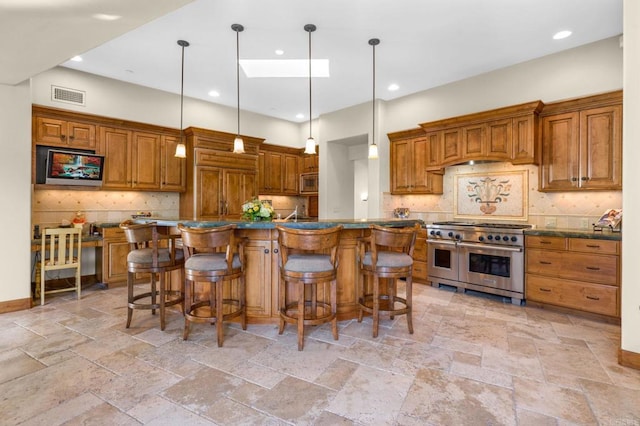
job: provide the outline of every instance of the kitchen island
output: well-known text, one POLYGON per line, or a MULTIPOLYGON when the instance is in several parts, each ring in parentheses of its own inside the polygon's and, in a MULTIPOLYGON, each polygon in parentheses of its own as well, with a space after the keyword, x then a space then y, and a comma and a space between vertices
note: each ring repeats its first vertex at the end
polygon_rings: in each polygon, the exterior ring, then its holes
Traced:
POLYGON ((193 227, 217 227, 232 223, 237 225, 236 236, 247 239, 245 244, 246 266, 245 270, 247 315, 249 323, 276 323, 279 318, 278 310, 279 272, 279 257, 277 225, 296 228, 311 229, 321 229, 343 224, 338 253, 339 261, 337 284, 338 308, 339 320, 355 318, 358 312, 357 296, 361 279, 358 268, 358 241, 369 234, 369 226, 373 224, 396 227, 412 227, 417 223, 422 225, 422 221, 409 219, 325 220, 305 222, 258 222, 236 221, 201 221, 170 219, 141 218, 134 221, 141 223, 154 222, 163 227, 175 228, 178 223, 193 227))

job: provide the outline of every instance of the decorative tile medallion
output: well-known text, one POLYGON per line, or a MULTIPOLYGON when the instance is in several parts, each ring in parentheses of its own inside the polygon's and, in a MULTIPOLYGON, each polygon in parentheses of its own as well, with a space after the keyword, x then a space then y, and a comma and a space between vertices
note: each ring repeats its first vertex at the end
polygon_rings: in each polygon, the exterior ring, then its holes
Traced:
POLYGON ((470 219, 515 220, 527 220, 528 175, 525 169, 520 171, 493 173, 480 173, 456 175, 454 189, 454 216, 458 218, 470 219))

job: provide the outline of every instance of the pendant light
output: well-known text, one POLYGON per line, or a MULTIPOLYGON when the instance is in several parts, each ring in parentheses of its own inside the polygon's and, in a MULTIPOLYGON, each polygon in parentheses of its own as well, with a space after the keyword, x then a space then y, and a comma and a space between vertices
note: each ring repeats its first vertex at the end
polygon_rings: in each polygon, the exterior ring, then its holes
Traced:
POLYGON ((308 24, 304 26, 304 30, 308 32, 309 36, 309 41, 308 45, 309 57, 308 61, 309 69, 308 77, 309 79, 309 136, 306 142, 304 154, 316 154, 315 141, 312 136, 312 89, 311 58, 311 33, 316 30, 316 26, 312 24, 308 24))
POLYGON ((243 140, 240 135, 240 99, 239 66, 239 33, 243 31, 244 27, 239 24, 233 24, 231 27, 232 30, 236 32, 236 68, 237 90, 237 134, 234 140, 233 153, 237 153, 241 154, 245 152, 244 148, 244 144, 243 140))
POLYGON ((182 158, 186 158, 186 147, 184 143, 183 118, 184 91, 184 49, 189 46, 189 42, 182 40, 178 40, 177 43, 181 48, 182 52, 181 57, 181 74, 180 109, 180 142, 176 145, 175 157, 182 158))
POLYGON ((372 100, 372 143, 369 147, 368 156, 369 159, 378 159, 378 148, 376 144, 375 133, 375 98, 375 85, 376 77, 375 71, 376 67, 375 56, 375 48, 380 42, 380 40, 376 38, 371 38, 368 43, 372 46, 373 56, 373 63, 372 70, 373 68, 372 100))

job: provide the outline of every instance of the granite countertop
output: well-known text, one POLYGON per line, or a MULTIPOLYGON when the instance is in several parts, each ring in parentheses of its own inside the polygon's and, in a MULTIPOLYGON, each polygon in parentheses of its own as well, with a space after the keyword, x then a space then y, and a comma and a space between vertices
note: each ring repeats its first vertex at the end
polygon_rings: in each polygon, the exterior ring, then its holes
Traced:
POLYGON ((578 229, 547 228, 535 228, 533 229, 528 229, 523 232, 526 235, 551 236, 577 238, 611 240, 622 240, 622 232, 612 232, 611 230, 605 229, 601 231, 594 231, 591 229, 586 230, 578 229))
POLYGON ((137 223, 155 222, 161 226, 175 226, 179 223, 192 227, 216 227, 231 224, 236 224, 238 229, 274 229, 278 224, 287 227, 302 229, 323 229, 332 227, 338 225, 342 225, 346 229, 360 229, 367 228, 372 224, 383 226, 400 227, 410 227, 417 223, 423 224, 423 221, 418 219, 364 219, 360 220, 348 219, 337 219, 295 222, 291 221, 283 222, 274 221, 268 222, 252 222, 239 220, 219 221, 200 221, 188 219, 184 220, 178 219, 143 218, 133 219, 137 223))

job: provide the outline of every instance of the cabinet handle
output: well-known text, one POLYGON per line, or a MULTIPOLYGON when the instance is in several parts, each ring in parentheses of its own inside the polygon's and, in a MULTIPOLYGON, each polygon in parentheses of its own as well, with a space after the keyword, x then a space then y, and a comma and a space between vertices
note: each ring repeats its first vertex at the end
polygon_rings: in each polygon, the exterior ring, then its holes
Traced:
POLYGON ((273 251, 276 255, 279 251, 278 249, 274 249, 273 251))
POLYGON ((66 138, 66 135, 63 134, 59 137, 63 140, 67 139, 66 138))
POLYGON ((591 267, 587 266, 586 269, 594 271, 598 271, 601 269, 598 267, 591 267))
POLYGON ((544 244, 547 245, 552 243, 549 241, 540 241, 540 244, 544 244))
POLYGON ((578 178, 574 177, 573 178, 572 176, 571 181, 574 182, 578 181, 578 178))
POLYGON ((540 291, 545 292, 551 292, 551 289, 547 288, 539 288, 540 291))
POLYGON ((585 176, 580 178, 582 179, 580 180, 584 181, 588 181, 590 178, 585 176))
POLYGON ((269 253, 269 249, 264 249, 264 253, 267 254, 269 253))
POLYGON ((591 248, 600 248, 600 246, 598 245, 586 245, 586 247, 591 248))
POLYGON ((70 140, 74 140, 75 136, 72 135, 70 136, 69 137, 70 140))
POLYGON ((595 296, 591 296, 587 295, 586 298, 588 299, 597 301, 601 299, 600 298, 595 296))
POLYGON ((551 263, 553 262, 543 261, 539 261, 540 264, 549 265, 553 264, 551 263))

